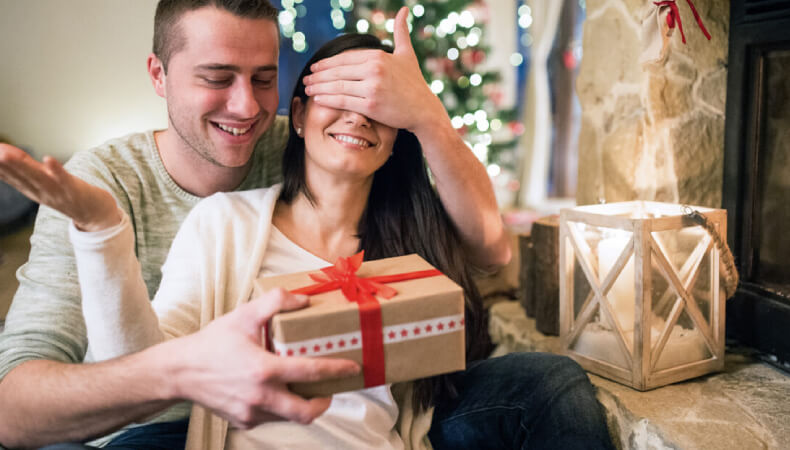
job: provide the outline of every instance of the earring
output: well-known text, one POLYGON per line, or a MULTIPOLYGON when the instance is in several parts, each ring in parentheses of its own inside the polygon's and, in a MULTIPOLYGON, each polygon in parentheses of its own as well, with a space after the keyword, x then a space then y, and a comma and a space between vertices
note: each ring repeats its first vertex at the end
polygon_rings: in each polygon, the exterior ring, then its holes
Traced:
POLYGON ((296 130, 297 135, 300 137, 302 137, 302 129, 301 127, 297 127, 296 130))

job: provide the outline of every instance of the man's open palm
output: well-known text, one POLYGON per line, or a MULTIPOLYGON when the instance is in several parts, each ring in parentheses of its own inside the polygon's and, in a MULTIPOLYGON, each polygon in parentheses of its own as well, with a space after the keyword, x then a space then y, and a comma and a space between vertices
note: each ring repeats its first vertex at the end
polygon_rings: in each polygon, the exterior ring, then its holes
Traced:
POLYGON ((48 206, 70 217, 78 228, 85 231, 95 231, 110 227, 120 222, 120 218, 115 201, 110 193, 92 185, 68 173, 58 161, 50 157, 45 157, 43 162, 39 162, 22 150, 7 144, 0 144, 0 178, 7 183, 35 202, 48 206))

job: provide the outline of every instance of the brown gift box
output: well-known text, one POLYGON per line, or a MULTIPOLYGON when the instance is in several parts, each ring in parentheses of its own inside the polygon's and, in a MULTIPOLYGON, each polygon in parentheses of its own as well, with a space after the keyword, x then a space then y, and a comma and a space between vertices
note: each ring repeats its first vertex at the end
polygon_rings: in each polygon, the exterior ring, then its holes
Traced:
MULTIPOLYGON (((464 298, 462 288, 444 275, 387 283, 398 292, 390 299, 376 297, 381 307, 386 383, 406 381, 465 369, 464 298)), ((357 304, 346 299, 340 289, 310 296, 310 306, 301 310, 277 314, 271 319, 270 334, 276 352, 284 356, 330 357, 350 359, 362 365, 362 355, 359 310, 357 304)), ((417 254, 363 262, 355 275, 361 278, 435 269, 417 254)), ((291 385, 292 391, 305 396, 320 396, 365 388, 364 377, 361 373, 353 377, 309 383, 296 383, 291 385)), ((256 289, 268 290, 279 286, 289 291, 316 284, 309 276, 318 270, 256 279, 256 289)))

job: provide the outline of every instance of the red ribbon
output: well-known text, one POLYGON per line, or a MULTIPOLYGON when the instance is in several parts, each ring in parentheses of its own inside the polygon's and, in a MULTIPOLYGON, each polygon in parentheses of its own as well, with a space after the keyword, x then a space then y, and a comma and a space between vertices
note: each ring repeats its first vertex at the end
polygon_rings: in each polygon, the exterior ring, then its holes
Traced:
MULTIPOLYGON (((671 10, 667 16, 667 23, 670 28, 674 28, 676 23, 677 23, 683 43, 686 44, 686 40, 684 34, 678 6, 676 4, 675 0, 664 1, 654 2, 655 6, 669 6, 671 10)), ((687 0, 687 1, 698 25, 708 40, 710 40, 711 36, 705 27, 700 16, 699 15, 691 0, 687 0)))
POLYGON ((383 283, 388 283, 442 275, 440 271, 435 269, 372 277, 359 277, 355 274, 363 262, 364 250, 350 257, 339 257, 335 265, 321 269, 321 273, 308 275, 318 283, 291 291, 295 294, 314 295, 340 289, 348 301, 358 303, 362 339, 363 369, 365 388, 385 384, 385 369, 382 320, 380 304, 375 295, 388 299, 396 295, 397 291, 383 283))

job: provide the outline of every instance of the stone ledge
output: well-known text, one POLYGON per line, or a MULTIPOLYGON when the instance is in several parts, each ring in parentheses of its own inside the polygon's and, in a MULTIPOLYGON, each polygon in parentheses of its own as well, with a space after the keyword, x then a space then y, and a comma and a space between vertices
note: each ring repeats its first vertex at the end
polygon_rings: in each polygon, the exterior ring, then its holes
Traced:
MULTIPOLYGON (((642 393, 592 374, 588 375, 598 391, 598 398, 607 410, 608 425, 616 445, 622 449, 790 449, 790 377, 769 365, 758 361, 746 351, 728 350, 725 360, 725 371, 642 393)), ((536 330, 534 320, 527 317, 518 302, 504 300, 491 307, 490 326, 491 337, 496 345, 495 356, 515 351, 541 351, 560 353, 559 338, 544 335, 536 330)))

